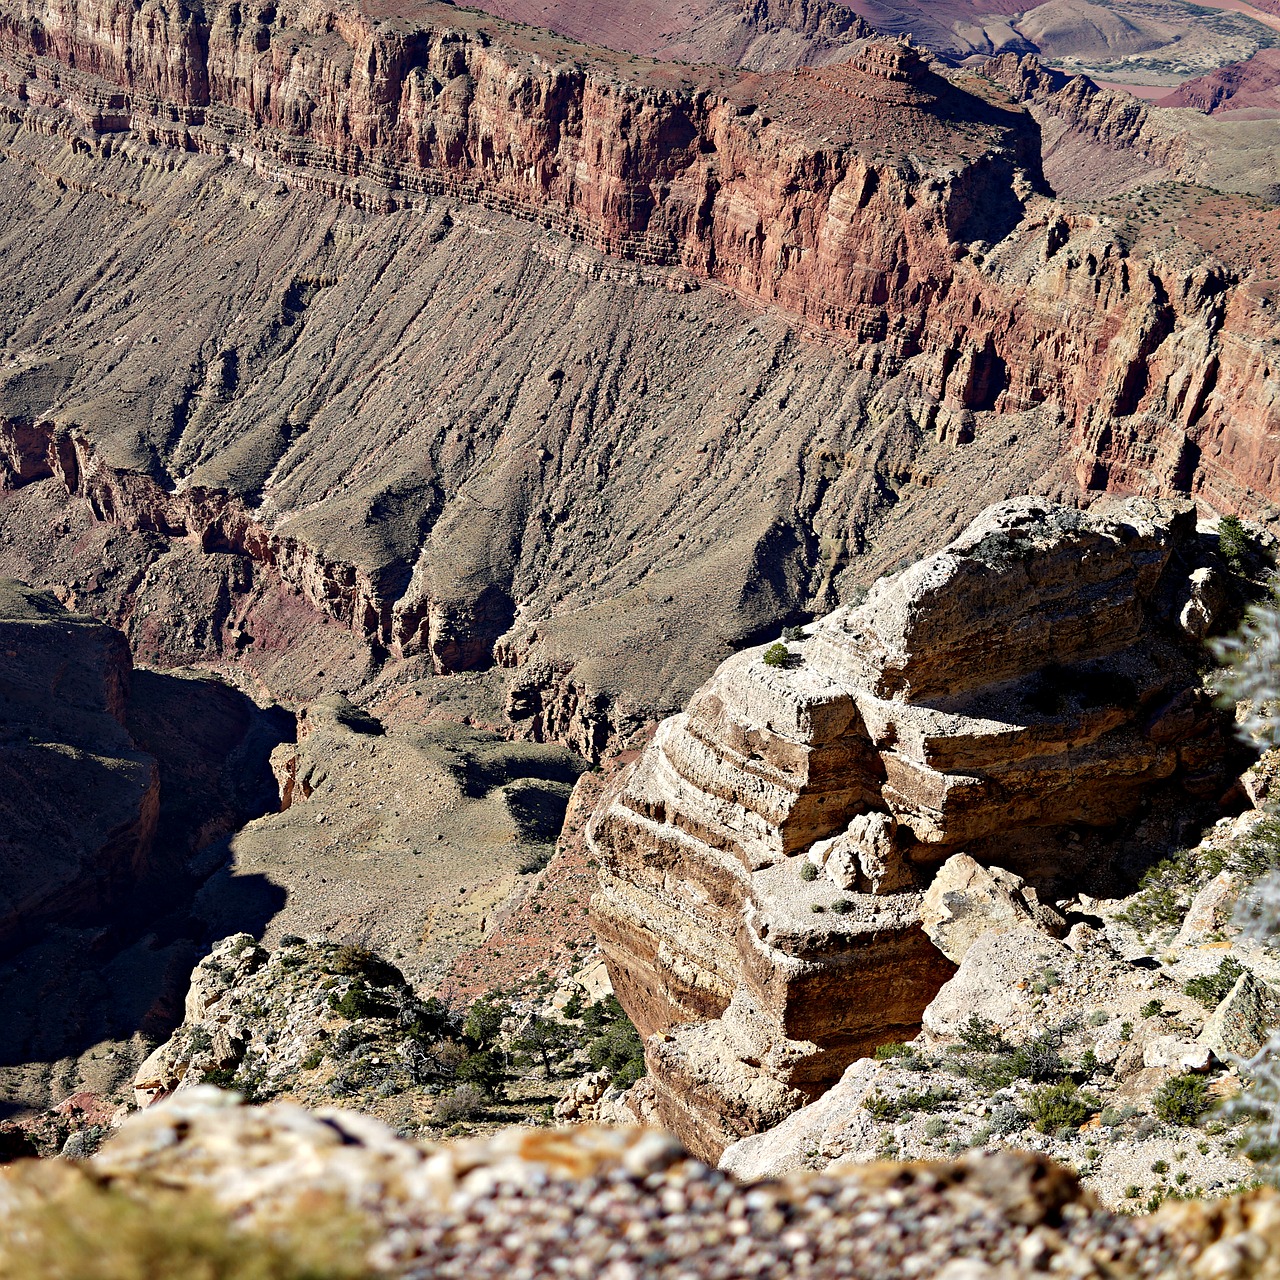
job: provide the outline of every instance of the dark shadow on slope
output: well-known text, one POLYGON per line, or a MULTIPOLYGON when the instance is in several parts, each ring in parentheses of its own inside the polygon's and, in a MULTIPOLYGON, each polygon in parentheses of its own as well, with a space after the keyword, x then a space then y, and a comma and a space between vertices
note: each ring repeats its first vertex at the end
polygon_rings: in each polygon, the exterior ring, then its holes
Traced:
MULTIPOLYGON (((227 863, 229 837, 248 822, 278 808, 278 788, 269 763, 274 746, 295 737, 294 716, 278 707, 260 708, 247 696, 217 680, 134 670, 125 720, 134 745, 159 762, 159 811, 150 852, 134 881, 96 899, 91 891, 75 897, 75 910, 43 912, 0 958, 0 1067, 10 1068, 0 1086, 0 1108, 25 1108, 37 1103, 43 1086, 58 1094, 79 1087, 74 1074, 57 1066, 107 1041, 163 1040, 178 1023, 192 968, 220 937, 239 931, 260 934, 285 902, 285 891, 262 876, 229 877, 234 891, 223 895, 216 918, 202 919, 196 902, 206 882, 227 863)), ((89 754, 78 772, 74 755, 64 784, 75 793, 64 806, 74 824, 75 803, 104 805, 102 766, 89 754)), ((27 832, 25 857, 38 861, 43 854, 35 832, 27 832)))

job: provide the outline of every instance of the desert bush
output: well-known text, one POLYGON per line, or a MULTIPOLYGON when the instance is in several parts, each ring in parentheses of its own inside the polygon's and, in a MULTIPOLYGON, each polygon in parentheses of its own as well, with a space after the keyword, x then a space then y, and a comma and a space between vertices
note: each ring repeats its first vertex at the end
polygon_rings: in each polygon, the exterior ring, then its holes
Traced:
POLYGON ((398 969, 368 949, 351 945, 342 945, 327 960, 325 967, 328 971, 359 979, 374 987, 404 986, 404 977, 398 969))
POLYGON ((802 881, 810 882, 814 881, 818 878, 819 872, 817 865, 808 858, 803 858, 799 870, 799 875, 802 881))
POLYGON ((1184 992, 1208 1008, 1214 1008, 1226 997, 1246 970, 1234 957, 1224 956, 1215 972, 1190 979, 1184 986, 1184 992))
POLYGON ((394 1018, 399 1011, 396 1005, 381 992, 373 991, 360 980, 353 982, 342 996, 330 995, 330 1006, 342 1016, 350 1020, 370 1018, 394 1018))
POLYGON ((1047 1085, 1031 1091, 1026 1098, 1028 1113, 1036 1129, 1042 1133, 1051 1134, 1079 1127, 1097 1107, 1092 1105, 1093 1100, 1079 1093, 1075 1084, 1069 1080, 1055 1084, 1047 1085))
POLYGON ((463 1083, 448 1093, 441 1095, 435 1102, 432 1115, 434 1122, 441 1125, 450 1125, 475 1120, 484 1114, 488 1099, 483 1091, 473 1083, 463 1083))
POLYGON ((874 1050, 874 1058, 879 1061, 887 1061, 912 1054, 914 1050, 911 1045, 905 1042, 892 1041, 878 1045, 874 1050))
POLYGON ((990 1117, 990 1126, 993 1132, 1003 1136, 1020 1130, 1024 1127, 1027 1117, 1017 1105, 1011 1102, 1007 1102, 998 1105, 992 1109, 990 1117))
POLYGON ((549 865, 554 848, 553 846, 548 846, 544 849, 534 853, 521 862, 517 870, 519 875, 529 875, 539 873, 549 865))
POLYGON ((1171 1078, 1162 1085, 1153 1097, 1152 1106, 1155 1115, 1166 1123, 1189 1126, 1198 1123, 1209 1108, 1211 1100, 1208 1091, 1208 1082, 1201 1076, 1187 1073, 1171 1078))
POLYGON ((920 1091, 905 1091, 890 1098, 873 1091, 864 1098, 862 1105, 875 1120, 893 1122, 918 1112, 933 1113, 946 1104, 956 1101, 957 1095, 952 1091, 927 1088, 920 1091))
POLYGON ((784 643, 776 642, 766 649, 763 655, 763 660, 766 665, 774 668, 787 669, 794 665, 796 660, 784 643))
MULTIPOLYGON (((1021 1045, 1011 1046, 996 1035, 991 1042, 1001 1045, 995 1051, 981 1054, 956 1066, 954 1070, 981 1088, 994 1092, 1018 1081, 1040 1084, 1058 1081, 1067 1071, 1060 1052, 1061 1031, 1048 1030, 1021 1045)), ((972 1033, 976 1030, 971 1021, 967 1032, 972 1033)), ((979 1032, 979 1042, 983 1042, 979 1032)))
POLYGON ((959 1051, 993 1054, 1011 1052, 1013 1047, 990 1023, 983 1020, 976 1014, 971 1014, 966 1024, 958 1033, 960 1044, 955 1048, 959 1051))

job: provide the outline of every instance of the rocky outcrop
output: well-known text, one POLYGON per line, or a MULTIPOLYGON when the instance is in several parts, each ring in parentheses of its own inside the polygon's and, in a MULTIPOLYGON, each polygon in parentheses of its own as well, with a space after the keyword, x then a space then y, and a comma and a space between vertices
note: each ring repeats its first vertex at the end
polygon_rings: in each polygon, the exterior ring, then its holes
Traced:
POLYGON ((1158 100, 1158 105, 1165 107, 1187 107, 1210 115, 1243 110, 1280 114, 1280 52, 1272 47, 1260 50, 1245 61, 1228 64, 1208 73, 1185 81, 1169 94, 1158 100))
POLYGON ((126 725, 132 663, 125 635, 86 616, 68 612, 53 596, 0 579, 0 945, 11 945, 35 926, 54 919, 63 924, 105 919, 149 875, 160 801, 156 759, 138 749, 126 725))
POLYGON ((1066 922, 1055 909, 1039 902, 1037 890, 1021 878, 999 867, 984 867, 966 854, 956 854, 944 864, 933 879, 921 902, 921 922, 934 945, 956 964, 961 964, 967 951, 983 934, 1013 930, 1022 927, 1040 928, 1051 936, 1059 937, 1066 932, 1066 922))
POLYGON ((338 1111, 310 1112, 287 1103, 252 1108, 206 1087, 130 1119, 97 1156, 87 1161, 25 1161, 0 1176, 0 1266, 9 1266, 14 1242, 21 1242, 23 1266, 33 1258, 89 1257, 87 1237, 58 1228, 66 1221, 93 1223, 92 1257, 142 1274, 155 1256, 261 1262, 263 1273, 292 1269, 447 1280, 583 1272, 644 1275, 655 1280, 748 1274, 769 1280, 906 1273, 923 1263, 929 1274, 1013 1279, 1056 1273, 1084 1280, 1130 1280, 1155 1274, 1178 1280, 1272 1274, 1279 1245, 1277 1195, 1269 1188, 1215 1203, 1179 1203, 1147 1218, 1105 1212, 1068 1169, 1032 1153, 971 1154, 950 1162, 849 1166, 827 1173, 742 1182, 695 1160, 667 1135, 644 1129, 511 1129, 486 1138, 429 1147, 410 1142, 367 1116, 338 1111), (208 1206, 225 1216, 226 1239, 208 1206), (266 1237, 275 1250, 253 1248, 266 1237))
MULTIPOLYGON (((1088 870, 1078 831, 1112 826, 1164 785, 1219 796, 1224 788, 1219 718, 1198 688, 1192 652, 1180 646, 1177 620, 1198 551, 1191 512, 1134 501, 1101 515, 1022 498, 990 508, 953 544, 873 588, 865 603, 825 617, 796 642, 743 652, 726 662, 682 714, 663 722, 647 750, 604 796, 587 831, 601 863, 601 888, 592 909, 617 995, 648 1040, 647 1056, 663 1121, 700 1151, 717 1154, 733 1134, 752 1132, 830 1085, 851 1061, 883 1042, 906 1037, 953 968, 921 929, 921 892, 940 863, 957 851, 1058 888, 1088 870), (868 860, 851 880, 845 858, 836 876, 817 872, 833 837, 868 860), (896 879, 867 875, 872 857, 896 879)), ((1019 899, 1030 924, 1033 890, 1019 899)))

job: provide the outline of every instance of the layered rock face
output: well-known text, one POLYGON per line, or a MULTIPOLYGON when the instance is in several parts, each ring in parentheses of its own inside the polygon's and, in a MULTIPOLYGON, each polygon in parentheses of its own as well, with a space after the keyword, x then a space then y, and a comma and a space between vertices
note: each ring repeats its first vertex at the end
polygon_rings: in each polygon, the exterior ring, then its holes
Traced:
POLYGON ((1164 782, 1216 797, 1223 789, 1219 719, 1197 689, 1193 658, 1178 642, 1197 554, 1193 512, 1133 500, 1105 515, 1021 498, 990 508, 949 547, 875 586, 864 604, 839 610, 781 649, 744 651, 723 665, 682 714, 665 721, 641 758, 604 797, 587 832, 603 869, 594 915, 618 997, 646 1036, 662 1119, 701 1151, 714 1152, 828 1087, 851 1060, 910 1029, 953 968, 921 930, 919 893, 940 861, 959 850, 1050 887, 1084 871, 1076 831, 1113 825, 1164 782))
MULTIPOLYGON (((264 639, 226 604, 250 568, 356 632, 368 658, 426 653, 440 672, 503 660, 551 669, 534 734, 594 718, 584 674, 561 680, 588 644, 577 623, 609 633, 602 597, 649 619, 671 595, 691 617, 693 589, 671 581, 639 601, 649 571, 728 581, 733 641, 774 620, 793 602, 835 604, 832 576, 865 547, 864 529, 905 485, 962 467, 950 451, 1003 418, 997 440, 1019 439, 1017 491, 1065 486, 1203 494, 1221 508, 1261 514, 1277 494, 1268 442, 1277 417, 1266 299, 1253 288, 1257 272, 1185 245, 1137 250, 1100 217, 1050 200, 1028 74, 948 79, 907 44, 855 40, 849 62, 810 73, 753 75, 631 62, 445 6, 423 6, 412 20, 389 10, 291 4, 246 22, 232 5, 142 19, 89 0, 48 4, 10 3, 0 18, 9 183, 33 174, 85 210, 47 209, 29 229, 33 245, 60 238, 23 293, 44 300, 60 291, 66 254, 78 281, 5 334, 13 355, 0 400, 7 487, 61 484, 102 518, 205 557, 215 615, 243 648, 264 639), (776 424, 796 426, 750 538, 727 569, 689 534, 708 513, 690 511, 737 458, 753 478, 777 456, 776 424), (778 333, 746 355, 725 337, 705 343, 706 377, 673 367, 702 340, 676 336, 677 361, 637 358, 655 339, 714 308, 675 301, 711 281, 720 317, 778 333), (612 406, 658 396, 715 407, 676 441, 612 406), (614 277, 632 262, 608 303, 636 319, 632 328, 565 289, 562 272, 614 277), (665 510, 638 512, 658 456, 679 496, 682 545, 665 510), (588 583, 563 546, 598 536, 591 561, 616 566, 637 546, 625 579, 588 583), (191 237, 175 261, 131 256, 150 219, 191 237), (840 354, 804 352, 786 326, 836 335, 840 354), (90 219, 111 219, 111 233, 79 262, 74 242, 90 219), (890 464, 844 426, 893 432, 890 464), (730 292, 770 308, 757 325, 730 303, 730 292), (605 328, 612 351, 583 351, 584 336, 605 328), (94 275, 109 238, 121 268, 94 275), (523 220, 528 239, 508 237, 509 221, 476 205, 523 220), (811 395, 823 401, 819 422, 798 420, 811 395), (879 404, 876 391, 891 376, 903 381, 879 404), (596 501, 576 502, 585 475, 596 501), (238 259, 242 236, 263 247, 238 259)), ((607 636, 591 636, 594 687, 622 679, 607 636)), ((295 621, 281 604, 265 620, 287 649, 295 621)), ((672 663, 703 675, 729 645, 672 663)), ((680 643, 655 625, 640 642, 665 654, 680 643)))

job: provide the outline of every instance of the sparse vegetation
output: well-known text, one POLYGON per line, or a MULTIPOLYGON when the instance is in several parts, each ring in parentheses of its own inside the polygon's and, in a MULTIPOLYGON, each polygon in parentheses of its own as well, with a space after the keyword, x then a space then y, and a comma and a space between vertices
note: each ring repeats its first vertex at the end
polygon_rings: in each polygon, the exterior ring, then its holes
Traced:
POLYGON ((1221 517, 1218 528, 1218 550, 1233 572, 1238 574, 1243 572, 1255 541, 1238 517, 1231 515, 1221 517))
POLYGON ((810 882, 814 881, 818 878, 819 872, 818 868, 815 863, 807 858, 803 858, 799 870, 799 876, 802 881, 810 882))

